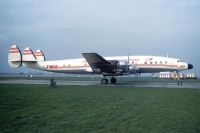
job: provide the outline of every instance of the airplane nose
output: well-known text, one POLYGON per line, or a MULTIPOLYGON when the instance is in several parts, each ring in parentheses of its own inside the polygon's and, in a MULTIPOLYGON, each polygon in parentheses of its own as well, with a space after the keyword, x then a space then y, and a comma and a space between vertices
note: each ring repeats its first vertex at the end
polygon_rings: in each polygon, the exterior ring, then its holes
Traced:
POLYGON ((192 64, 188 64, 188 69, 192 69, 193 67, 193 65, 192 64))

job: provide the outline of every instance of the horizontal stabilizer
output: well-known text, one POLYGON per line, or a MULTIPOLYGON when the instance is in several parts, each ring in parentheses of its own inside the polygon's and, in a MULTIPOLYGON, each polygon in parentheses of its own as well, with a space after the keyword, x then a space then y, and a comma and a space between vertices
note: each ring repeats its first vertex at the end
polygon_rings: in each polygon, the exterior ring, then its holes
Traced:
POLYGON ((25 62, 36 62, 37 61, 34 54, 33 54, 32 50, 28 47, 25 49, 24 49, 22 57, 24 63, 25 62))
POLYGON ((36 59, 38 60, 36 61, 45 61, 45 56, 43 52, 41 52, 43 51, 38 49, 34 54, 36 59))

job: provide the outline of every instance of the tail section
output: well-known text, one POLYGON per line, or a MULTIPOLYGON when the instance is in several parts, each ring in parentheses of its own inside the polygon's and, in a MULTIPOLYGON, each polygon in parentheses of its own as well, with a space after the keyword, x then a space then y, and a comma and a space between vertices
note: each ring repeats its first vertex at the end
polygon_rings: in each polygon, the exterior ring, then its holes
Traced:
POLYGON ((43 52, 41 52, 43 51, 38 49, 34 54, 38 62, 39 61, 45 61, 45 56, 43 52))
POLYGON ((20 50, 17 45, 13 45, 9 50, 8 59, 8 64, 9 64, 11 68, 19 68, 22 64, 22 55, 20 50))
POLYGON ((37 63, 37 61, 45 61, 45 57, 43 52, 41 50, 37 50, 34 54, 33 52, 28 46, 21 54, 21 52, 18 46, 16 45, 11 45, 13 46, 9 49, 8 58, 8 63, 11 68, 18 68, 22 66, 22 65, 30 67, 34 66, 35 63, 37 63))
POLYGON ((33 54, 32 50, 28 47, 25 49, 24 49, 22 57, 24 63, 25 62, 33 62, 37 61, 34 54, 33 54))

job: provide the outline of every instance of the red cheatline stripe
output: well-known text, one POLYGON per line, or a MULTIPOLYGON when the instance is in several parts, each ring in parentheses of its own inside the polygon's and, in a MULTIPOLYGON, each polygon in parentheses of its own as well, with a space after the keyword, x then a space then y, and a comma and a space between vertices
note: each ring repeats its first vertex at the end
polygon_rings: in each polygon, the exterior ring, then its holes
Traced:
POLYGON ((32 52, 24 52, 23 55, 32 55, 32 52))
POLYGON ((27 52, 31 51, 29 48, 28 50, 24 50, 23 52, 27 52))
POLYGON ((163 64, 138 64, 135 66, 139 66, 148 67, 155 66, 160 67, 158 66, 169 67, 177 67, 177 65, 173 65, 163 64))
POLYGON ((23 54, 32 54, 32 52, 23 52, 23 54))
POLYGON ((19 51, 19 49, 11 49, 8 51, 19 51))
POLYGON ((37 52, 34 54, 44 54, 41 52, 37 52))
POLYGON ((29 49, 23 51, 23 55, 33 55, 32 51, 29 49))
POLYGON ((40 55, 34 55, 37 56, 44 56, 42 54, 40 55))
POLYGON ((10 50, 18 50, 18 48, 10 48, 10 50))
POLYGON ((90 66, 58 66, 57 68, 61 69, 68 68, 85 68, 90 66))
POLYGON ((9 53, 21 53, 18 51, 9 51, 9 53))
POLYGON ((28 50, 30 51, 23 51, 23 53, 32 53, 32 51, 28 50))
POLYGON ((10 48, 9 51, 9 53, 19 53, 19 49, 17 48, 10 48))
POLYGON ((19 51, 19 49, 15 48, 10 48, 9 51, 19 51))

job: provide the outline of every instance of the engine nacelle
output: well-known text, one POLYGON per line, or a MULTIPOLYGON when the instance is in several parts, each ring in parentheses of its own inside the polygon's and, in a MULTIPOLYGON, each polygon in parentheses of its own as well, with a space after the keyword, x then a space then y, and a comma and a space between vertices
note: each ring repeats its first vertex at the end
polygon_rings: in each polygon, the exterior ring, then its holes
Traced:
POLYGON ((128 66, 128 62, 126 61, 118 61, 118 65, 121 66, 128 66))
POLYGON ((135 66, 130 64, 126 61, 118 61, 118 67, 117 68, 122 70, 122 72, 127 73, 134 73, 136 69, 135 66))
POLYGON ((111 67, 113 71, 111 72, 118 73, 122 73, 120 74, 127 73, 125 74, 129 73, 133 73, 135 69, 135 67, 134 66, 129 64, 128 61, 124 61, 110 60, 109 62, 111 63, 112 67, 111 67))
POLYGON ((117 69, 119 69, 124 73, 128 73, 129 69, 129 63, 126 61, 118 61, 117 65, 117 69))
POLYGON ((129 65, 129 71, 134 71, 135 69, 136 68, 132 65, 129 65))

